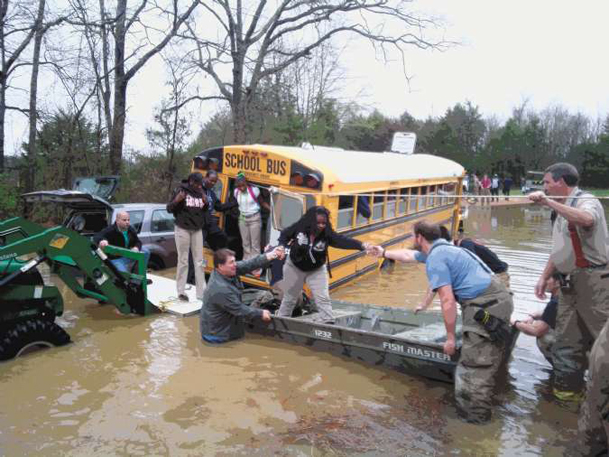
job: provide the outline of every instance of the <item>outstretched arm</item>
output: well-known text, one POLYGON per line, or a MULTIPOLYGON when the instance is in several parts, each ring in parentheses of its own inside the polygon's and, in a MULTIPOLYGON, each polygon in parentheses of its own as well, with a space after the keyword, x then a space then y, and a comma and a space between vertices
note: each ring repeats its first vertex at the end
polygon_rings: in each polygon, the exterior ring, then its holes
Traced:
POLYGON ((385 258, 402 262, 406 263, 410 263, 418 261, 415 256, 419 251, 407 249, 393 250, 387 250, 381 246, 372 246, 367 250, 370 255, 381 258, 385 258))

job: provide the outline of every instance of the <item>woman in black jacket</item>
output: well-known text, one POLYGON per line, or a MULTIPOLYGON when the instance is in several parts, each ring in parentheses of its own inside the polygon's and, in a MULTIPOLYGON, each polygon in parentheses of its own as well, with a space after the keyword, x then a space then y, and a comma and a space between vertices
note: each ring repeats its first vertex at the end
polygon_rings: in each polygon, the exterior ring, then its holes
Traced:
POLYGON ((336 233, 331 226, 328 210, 322 206, 316 206, 309 209, 301 219, 281 232, 279 239, 279 244, 289 248, 289 255, 285 263, 283 271, 283 286, 284 296, 278 314, 280 316, 291 316, 305 283, 309 286, 319 312, 322 321, 334 321, 329 293, 329 279, 327 265, 329 246, 342 249, 365 250, 368 245, 357 240, 336 233))

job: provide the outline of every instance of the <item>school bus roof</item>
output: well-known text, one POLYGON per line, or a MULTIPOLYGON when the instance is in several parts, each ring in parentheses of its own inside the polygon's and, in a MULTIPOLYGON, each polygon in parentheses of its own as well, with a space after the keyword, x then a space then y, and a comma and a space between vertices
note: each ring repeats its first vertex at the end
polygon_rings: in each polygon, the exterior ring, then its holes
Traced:
POLYGON ((288 158, 296 160, 309 167, 318 169, 323 172, 326 182, 358 183, 386 181, 432 179, 456 177, 461 177, 464 173, 464 167, 454 161, 441 157, 424 154, 417 154, 407 155, 395 153, 382 153, 342 150, 344 149, 315 146, 311 148, 306 148, 255 144, 246 147, 282 155, 288 158))

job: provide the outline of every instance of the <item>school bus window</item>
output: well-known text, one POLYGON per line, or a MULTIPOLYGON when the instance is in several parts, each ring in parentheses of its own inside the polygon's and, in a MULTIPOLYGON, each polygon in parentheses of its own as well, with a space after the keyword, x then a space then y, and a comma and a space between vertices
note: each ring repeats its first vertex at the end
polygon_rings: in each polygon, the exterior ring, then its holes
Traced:
POLYGON ((224 200, 222 199, 223 183, 223 179, 218 179, 218 180, 214 186, 213 189, 214 192, 219 199, 224 200))
POLYGON ((422 186, 419 191, 418 204, 418 211, 421 211, 426 209, 427 205, 427 186, 422 186))
POLYGON ((436 186, 429 186, 428 197, 428 202, 427 207, 431 208, 432 207, 438 206, 438 200, 436 196, 437 195, 436 190, 436 186))
POLYGON ((437 187, 436 185, 437 193, 438 197, 436 197, 436 206, 441 206, 445 204, 445 200, 447 200, 443 197, 445 193, 443 192, 444 185, 438 185, 437 187))
POLYGON ((296 198, 279 193, 272 194, 273 206, 275 210, 273 213, 273 225, 275 229, 282 230, 297 222, 301 217, 303 213, 303 206, 302 201, 296 198))
MULTIPOLYGON (((456 193, 457 187, 457 183, 452 182, 454 183, 447 183, 443 186, 443 190, 444 194, 449 196, 451 195, 455 195, 456 193)), ((445 204, 449 204, 454 203, 455 199, 455 197, 446 197, 445 200, 445 204)))
POLYGON ((304 178, 302 173, 297 171, 293 173, 292 173, 290 177, 290 185, 301 186, 305 185, 304 184, 304 178))
POLYGON ((357 195, 357 212, 356 225, 359 226, 367 224, 371 215, 370 202, 370 197, 366 195, 357 195))
POLYGON ((413 188, 411 189, 410 200, 410 211, 411 213, 416 212, 418 208, 417 207, 418 198, 417 196, 419 192, 419 188, 413 188))
POLYGON ((374 220, 383 219, 383 213, 385 198, 385 192, 384 191, 380 192, 374 192, 372 218, 374 220))
POLYGON ((338 206, 338 215, 337 228, 339 229, 349 227, 352 225, 354 209, 354 196, 340 196, 338 206))
POLYGON ((320 186, 320 182, 321 182, 320 178, 317 174, 313 173, 310 173, 305 176, 305 182, 306 186, 312 189, 318 189, 320 186))
POLYGON ((409 188, 403 188, 399 190, 398 207, 398 213, 400 214, 404 214, 408 212, 408 204, 409 192, 409 188))
POLYGON ((388 191, 387 199, 386 214, 386 218, 392 218, 396 216, 397 193, 399 191, 395 190, 392 190, 388 191))

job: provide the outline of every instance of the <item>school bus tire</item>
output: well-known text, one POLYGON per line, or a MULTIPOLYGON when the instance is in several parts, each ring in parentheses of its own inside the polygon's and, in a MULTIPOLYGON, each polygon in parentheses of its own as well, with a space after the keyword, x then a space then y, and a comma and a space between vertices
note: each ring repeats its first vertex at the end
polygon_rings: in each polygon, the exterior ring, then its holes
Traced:
POLYGON ((0 340, 0 360, 6 360, 21 356, 27 353, 32 349, 39 347, 54 347, 64 345, 70 343, 70 336, 57 323, 40 318, 17 322, 7 328, 0 340))

